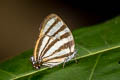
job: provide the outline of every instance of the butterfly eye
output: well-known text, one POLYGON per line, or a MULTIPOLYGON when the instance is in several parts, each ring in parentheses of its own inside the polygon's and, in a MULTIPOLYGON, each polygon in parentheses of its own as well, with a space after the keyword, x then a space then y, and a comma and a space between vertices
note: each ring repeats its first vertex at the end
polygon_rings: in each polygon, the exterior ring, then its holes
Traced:
POLYGON ((38 66, 38 69, 40 69, 40 66, 38 66))
POLYGON ((39 69, 40 69, 40 66, 38 66, 34 68, 39 69))

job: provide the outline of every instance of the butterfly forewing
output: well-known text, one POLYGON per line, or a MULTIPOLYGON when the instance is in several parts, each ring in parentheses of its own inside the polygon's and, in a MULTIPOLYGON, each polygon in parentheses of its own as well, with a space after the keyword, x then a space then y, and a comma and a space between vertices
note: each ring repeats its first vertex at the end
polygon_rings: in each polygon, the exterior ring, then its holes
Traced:
POLYGON ((68 61, 72 58, 74 57, 74 45, 75 47, 74 40, 72 34, 70 30, 67 26, 62 20, 61 18, 54 14, 49 15, 47 18, 46 17, 42 24, 40 30, 40 34, 38 40, 37 40, 34 52, 34 57, 36 61, 44 63, 42 65, 50 66, 54 66, 59 64, 65 61, 65 60, 68 61))

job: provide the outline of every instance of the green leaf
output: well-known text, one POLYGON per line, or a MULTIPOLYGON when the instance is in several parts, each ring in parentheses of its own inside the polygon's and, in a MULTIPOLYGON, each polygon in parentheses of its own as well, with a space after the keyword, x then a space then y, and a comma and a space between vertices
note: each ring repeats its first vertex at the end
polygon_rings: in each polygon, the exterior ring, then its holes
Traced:
POLYGON ((62 68, 62 64, 51 69, 46 67, 39 70, 37 70, 33 69, 31 62, 29 60, 33 53, 33 50, 30 50, 20 54, 20 55, 17 56, 4 62, 0 63, 0 80, 7 80, 11 79, 12 80, 16 79, 21 80, 64 80, 107 80, 118 80, 120 79, 119 74, 120 76, 120 63, 119 65, 120 57, 120 18, 119 16, 116 18, 101 24, 85 28, 82 28, 74 31, 73 34, 75 38, 76 46, 76 48, 78 51, 77 55, 78 54, 77 58, 78 64, 76 64, 74 60, 72 60, 69 62, 65 64, 65 68, 62 68))

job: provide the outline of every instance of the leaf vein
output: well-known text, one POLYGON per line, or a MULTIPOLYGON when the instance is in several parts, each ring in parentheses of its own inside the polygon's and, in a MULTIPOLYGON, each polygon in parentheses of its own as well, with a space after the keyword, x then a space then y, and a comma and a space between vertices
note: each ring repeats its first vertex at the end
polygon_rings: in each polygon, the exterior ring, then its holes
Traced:
POLYGON ((93 75, 95 71, 97 65, 101 56, 101 54, 99 55, 98 56, 94 65, 91 72, 89 77, 88 80, 92 80, 93 75))
POLYGON ((0 71, 8 74, 12 76, 16 76, 16 75, 11 73, 4 70, 0 69, 0 71))

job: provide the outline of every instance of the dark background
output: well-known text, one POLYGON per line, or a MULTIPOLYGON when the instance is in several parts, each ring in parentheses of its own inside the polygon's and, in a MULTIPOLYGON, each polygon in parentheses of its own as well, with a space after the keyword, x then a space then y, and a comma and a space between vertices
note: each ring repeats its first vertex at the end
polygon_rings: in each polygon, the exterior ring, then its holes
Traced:
MULTIPOLYGON (((115 6, 108 3, 103 4, 101 4, 105 2, 88 3, 90 2, 80 2, 76 0, 7 0, 9 1, 3 0, 5 1, 0 1, 0 61, 6 60, 7 59, 20 53, 30 49, 34 47, 39 33, 39 26, 41 22, 47 15, 51 13, 55 13, 62 17, 62 18, 67 25, 73 30, 77 28, 81 28, 88 27, 92 25, 98 24, 106 21, 107 20, 114 18, 114 17, 119 15, 120 11, 119 5, 116 4, 117 2, 115 4, 115 6)), ((114 4, 113 2, 112 4, 114 4)))

